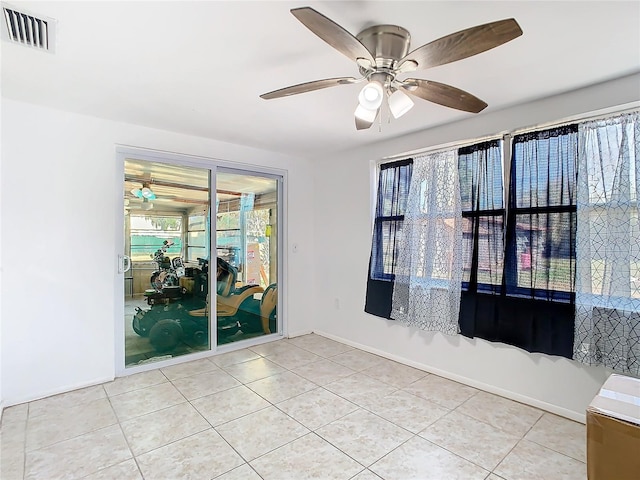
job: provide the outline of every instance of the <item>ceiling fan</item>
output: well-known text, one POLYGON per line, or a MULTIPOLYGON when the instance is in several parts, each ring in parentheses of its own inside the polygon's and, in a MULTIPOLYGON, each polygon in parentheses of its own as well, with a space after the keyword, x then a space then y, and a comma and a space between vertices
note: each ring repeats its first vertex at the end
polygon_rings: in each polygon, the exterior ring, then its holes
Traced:
POLYGON ((137 198, 142 200, 141 206, 142 210, 149 210, 153 208, 153 204, 151 201, 156 199, 157 197, 154 191, 150 187, 150 183, 144 182, 141 188, 133 188, 130 192, 133 196, 137 198))
POLYGON ((273 99, 317 90, 335 86, 367 82, 358 97, 359 102, 355 112, 355 122, 357 130, 368 129, 374 123, 386 96, 389 109, 396 119, 413 107, 413 102, 408 94, 444 106, 476 114, 487 107, 486 103, 473 95, 455 87, 441 83, 417 78, 398 79, 401 74, 423 69, 427 69, 459 60, 484 52, 514 39, 523 34, 515 19, 507 19, 476 26, 442 37, 409 52, 410 44, 410 33, 402 27, 393 25, 376 25, 365 29, 355 37, 339 25, 310 7, 291 9, 292 14, 313 33, 357 64, 361 78, 343 77, 318 80, 287 87, 260 95, 264 99, 273 99))

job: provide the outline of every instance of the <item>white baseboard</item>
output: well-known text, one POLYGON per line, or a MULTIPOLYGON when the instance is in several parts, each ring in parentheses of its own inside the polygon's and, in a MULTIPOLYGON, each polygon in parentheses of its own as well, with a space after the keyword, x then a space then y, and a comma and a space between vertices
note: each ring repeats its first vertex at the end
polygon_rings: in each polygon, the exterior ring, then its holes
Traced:
MULTIPOLYGON (((5 399, 0 405, 0 415, 1 415, 3 408, 37 400, 64 393, 79 389, 97 385, 108 382, 113 381, 114 377, 96 379, 90 382, 68 385, 50 390, 23 397, 5 399)), ((311 330, 302 330, 287 334, 287 338, 291 338, 313 333, 311 330)), ((156 369, 158 368, 158 364, 148 365, 147 370, 156 369)), ((270 338, 265 340, 265 343, 277 340, 270 338)), ((135 373, 139 373, 137 370, 135 373)))
POLYGON ((524 395, 507 390, 466 377, 440 369, 396 355, 331 334, 320 331, 314 331, 315 334, 328 338, 400 363, 473 387, 486 392, 494 394, 525 404, 529 405, 554 414, 585 424, 586 422, 586 414, 577 412, 524 395))
POLYGON ((5 399, 6 403, 4 407, 8 407, 46 398, 52 396, 69 392, 75 390, 98 385, 108 382, 113 381, 115 377, 107 377, 95 379, 89 382, 84 382, 77 384, 72 384, 38 393, 24 397, 5 399))
POLYGON ((290 332, 288 333, 287 338, 292 338, 309 334, 314 333, 313 331, 309 330, 300 330, 302 331, 290 332))

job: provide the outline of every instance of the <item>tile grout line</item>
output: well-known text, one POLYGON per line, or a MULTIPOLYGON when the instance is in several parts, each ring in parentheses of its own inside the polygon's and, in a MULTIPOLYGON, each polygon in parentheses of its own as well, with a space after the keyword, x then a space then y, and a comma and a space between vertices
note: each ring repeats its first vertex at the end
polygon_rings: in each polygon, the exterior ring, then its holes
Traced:
POLYGON ((116 423, 119 428, 131 455, 142 478, 144 480, 144 475, 139 465, 123 429, 119 418, 108 394, 104 385, 104 383, 102 386, 110 406, 116 419, 116 423))
MULTIPOLYGON (((335 445, 323 437, 319 435, 316 431, 317 429, 313 430, 307 427, 299 421, 282 410, 274 403, 269 400, 263 396, 256 392, 247 385, 247 383, 243 383, 243 385, 254 393, 262 398, 270 404, 268 405, 275 407, 279 411, 299 424, 309 431, 303 435, 292 440, 267 452, 266 452, 250 461, 253 461, 258 459, 281 448, 294 442, 308 435, 313 434, 318 438, 332 446, 337 450, 351 459, 358 464, 362 465, 361 463, 352 457, 335 445)), ((326 391, 335 395, 344 400, 349 402, 357 407, 357 409, 362 409, 362 407, 356 403, 351 401, 324 388, 324 386, 318 384, 309 379, 297 374, 290 369, 282 365, 278 364, 272 360, 269 360, 285 369, 286 372, 289 372, 306 380, 316 385, 316 388, 321 388, 326 391)), ((309 364, 298 365, 293 368, 298 368, 298 367, 314 363, 323 359, 327 359, 329 358, 320 356, 319 355, 320 359, 307 363, 309 364)), ((295 398, 308 392, 304 392, 302 393, 286 399, 282 400, 282 402, 277 402, 280 403, 295 398)), ((343 418, 354 412, 350 412, 351 413, 347 414, 339 418, 343 418)), ((253 383, 254 381, 258 381, 263 379, 258 379, 248 383, 253 383)), ((247 460, 247 464, 252 468, 251 464, 247 460)), ((365 465, 363 470, 364 472, 367 468, 365 465)), ((268 359, 268 355, 262 358, 268 359)), ((229 421, 225 423, 229 423, 234 420, 229 421)), ((354 371, 355 374, 360 372, 354 371)), ((322 425, 319 429, 326 425, 322 425)), ((262 378, 269 378, 269 376, 262 378)), ((251 414, 247 414, 246 417, 251 414)), ((265 409, 268 408, 270 407, 265 407, 265 409)), ((274 374, 274 376, 279 374, 274 374)), ((313 389, 309 391, 316 390, 313 389)), ((265 410, 262 409, 258 411, 265 410)), ((313 351, 312 353, 316 354, 313 351)), ((253 352, 256 353, 258 352, 253 352)), ((337 364, 340 365, 342 364, 337 364)), ((251 412, 254 413, 256 412, 251 412)))
MULTIPOLYGON (((26 429, 25 432, 24 446, 25 452, 25 460, 26 458, 26 454, 50 448, 65 442, 76 439, 82 436, 87 434, 96 432, 100 430, 114 426, 119 424, 119 420, 108 398, 104 398, 102 399, 97 399, 92 401, 104 400, 108 400, 111 408, 112 408, 116 421, 111 424, 95 428, 76 435, 41 446, 32 450, 27 450, 26 441, 26 429)), ((45 415, 38 415, 35 419, 41 417, 45 415)))
MULTIPOLYGON (((454 412, 473 419, 483 424, 502 432, 519 438, 516 442, 502 458, 493 469, 489 470, 488 477, 492 474, 499 475, 494 472, 515 449, 519 445, 525 440, 540 447, 559 454, 568 459, 574 460, 584 464, 586 463, 567 454, 541 444, 536 441, 525 438, 541 421, 547 412, 520 402, 513 402, 529 407, 533 408, 541 413, 539 417, 528 428, 524 434, 520 435, 502 429, 486 421, 470 416, 458 409, 464 405, 477 395, 481 390, 477 388, 473 395, 452 409, 436 403, 419 395, 417 397, 433 403, 438 406, 446 409, 447 413, 438 419, 435 420, 417 433, 410 431, 395 422, 385 418, 370 409, 372 407, 361 404, 361 400, 354 401, 328 389, 327 387, 333 384, 359 373, 368 378, 383 384, 394 389, 393 391, 380 397, 383 398, 401 391, 411 394, 404 389, 409 386, 425 378, 426 376, 435 375, 424 371, 425 375, 404 387, 399 387, 380 380, 364 372, 376 366, 374 365, 359 370, 355 370, 350 374, 336 379, 322 385, 292 370, 323 361, 333 362, 342 367, 352 368, 335 361, 331 358, 347 353, 361 350, 354 348, 329 356, 320 355, 303 347, 296 345, 289 341, 282 345, 285 349, 289 347, 316 355, 318 358, 306 363, 289 367, 283 365, 273 360, 268 357, 278 355, 277 351, 269 353, 263 354, 256 352, 247 347, 247 349, 261 358, 269 361, 283 369, 283 371, 273 374, 269 374, 264 377, 246 382, 230 373, 224 368, 229 366, 240 365, 252 360, 244 360, 229 365, 221 366, 215 363, 212 359, 216 355, 204 358, 211 362, 215 368, 225 373, 239 382, 239 384, 207 395, 203 395, 189 400, 186 396, 173 382, 201 374, 210 372, 200 372, 192 373, 176 379, 170 380, 163 369, 159 369, 166 381, 143 387, 135 388, 132 390, 111 396, 107 393, 106 386, 106 382, 100 385, 105 396, 115 416, 116 422, 123 436, 139 472, 144 480, 144 476, 138 462, 138 456, 134 454, 128 439, 124 432, 123 424, 129 421, 162 411, 178 405, 170 405, 126 420, 121 420, 112 404, 112 397, 138 391, 142 389, 164 384, 168 382, 180 395, 185 401, 178 404, 179 405, 187 404, 205 421, 207 425, 221 437, 224 441, 244 462, 258 477, 262 478, 248 461, 217 431, 217 427, 224 425, 236 420, 258 412, 270 407, 275 407, 280 412, 306 429, 308 432, 302 435, 260 455, 251 461, 256 460, 296 441, 312 433, 321 440, 327 443, 359 465, 364 465, 316 432, 318 430, 336 421, 338 421, 352 414, 361 410, 367 412, 384 421, 410 434, 410 437, 386 453, 381 457, 368 466, 365 465, 363 470, 356 474, 356 477, 362 473, 368 471, 372 471, 368 468, 389 455, 408 442, 417 437, 428 442, 437 447, 442 449, 463 460, 477 466, 483 470, 487 471, 488 469, 458 454, 439 444, 420 436, 420 432, 424 431, 439 420, 454 412), (301 422, 284 411, 278 405, 284 402, 297 398, 318 388, 341 399, 353 405, 357 409, 327 423, 319 426, 313 429, 307 427, 301 422), (241 386, 245 387, 251 392, 267 402, 267 406, 215 426, 204 416, 192 402, 206 397, 227 391, 241 386), (279 401, 275 403, 251 388, 249 384, 279 375, 283 374, 286 372, 291 373, 304 380, 316 386, 310 390, 297 394, 279 401)), ((31 414, 32 402, 27 402, 25 427, 23 449, 23 471, 22 476, 23 480, 26 478, 27 474, 26 468, 27 464, 27 431, 31 414)), ((140 454, 143 455, 185 439, 200 434, 204 431, 209 430, 207 429, 193 433, 182 438, 140 454)), ((96 431, 102 428, 107 428, 112 425, 108 425, 84 433, 46 446, 41 448, 47 448, 78 437, 82 435, 96 431)), ((126 460, 101 468, 98 472, 127 461, 126 460)), ((222 476, 236 468, 240 468, 242 464, 228 471, 222 473, 215 478, 222 476)), ((387 360, 401 365, 405 364, 388 359, 387 360)), ((93 474, 93 473, 85 475, 85 477, 93 474)), ((385 357, 375 356, 385 359, 385 357)))
MULTIPOLYGON (((195 405, 192 405, 190 401, 189 402, 194 409, 203 417, 212 428, 229 446, 245 463, 250 468, 262 479, 263 477, 257 472, 246 458, 230 444, 228 440, 217 430, 216 426, 214 426, 210 423, 208 419, 202 415, 195 405)), ((246 388, 250 391, 257 395, 268 403, 269 405, 263 408, 261 408, 253 412, 248 413, 237 418, 230 420, 219 425, 218 426, 227 424, 240 418, 243 418, 254 413, 264 410, 272 406, 275 407, 275 405, 267 399, 247 386, 247 383, 244 382, 238 378, 233 376, 233 375, 220 367, 226 373, 234 378, 241 383, 240 384, 239 386, 242 386, 246 388)), ((254 353, 258 355, 262 358, 266 358, 267 357, 263 356, 257 352, 250 350, 254 353)), ((271 452, 276 450, 284 445, 283 445, 263 454, 264 455, 271 452)), ((304 435, 300 436, 302 437, 297 437, 297 438, 291 441, 286 443, 285 445, 289 443, 303 437, 304 435)), ((246 362, 241 362, 232 365, 237 365, 246 362)), ((229 472, 226 472, 215 478, 217 478, 229 472)), ((268 378, 274 375, 270 375, 266 377, 263 378, 268 378)), ((285 368, 285 371, 289 372, 291 370, 289 370, 285 368)), ((307 428, 299 422, 297 422, 305 428, 307 428)), ((263 380, 261 379, 257 379, 256 381, 263 380)), ((237 388, 238 386, 234 387, 231 388, 237 388)), ((229 389, 228 389, 224 391, 231 390, 229 389)), ((261 457, 255 457, 257 458, 255 459, 259 458, 261 457)), ((205 398, 203 397, 198 397, 201 398, 205 398)), ((221 392, 217 392, 215 393, 219 393, 221 392)), ((238 468, 240 467, 236 467, 234 468, 238 468)), ((252 461, 256 459, 251 460, 252 461)))
MULTIPOLYGON (((394 451, 399 448, 410 440, 416 437, 417 437, 426 441, 434 445, 439 448, 441 448, 461 459, 466 462, 468 462, 474 465, 483 470, 488 472, 488 477, 492 474, 494 469, 501 463, 508 454, 503 457, 503 458, 494 468, 490 470, 456 453, 451 451, 445 447, 436 443, 430 441, 419 435, 419 433, 414 433, 395 423, 383 417, 382 417, 374 412, 369 410, 368 408, 360 404, 350 400, 332 391, 325 388, 325 386, 320 386, 320 388, 322 388, 326 391, 335 395, 342 399, 351 403, 357 406, 358 408, 359 409, 355 411, 362 410, 368 412, 385 421, 390 423, 395 426, 410 433, 412 436, 408 439, 390 451, 388 452, 380 458, 373 462, 371 465, 373 465, 394 451)), ((481 390, 477 389, 476 390, 470 397, 454 408, 453 409, 437 404, 438 405, 448 410, 448 412, 445 416, 449 414, 454 411, 463 404, 465 403, 478 394, 481 390)), ((320 438, 330 444, 344 454, 351 458, 358 463, 361 463, 357 461, 357 460, 350 456, 345 452, 325 438, 319 435, 316 431, 318 429, 312 430, 310 430, 314 433, 320 438)), ((353 372, 355 373, 347 376, 348 377, 353 375, 356 373, 361 373, 366 376, 373 379, 374 380, 379 381, 363 372, 368 368, 372 368, 373 367, 368 367, 363 370, 357 370, 353 372)), ((388 395, 390 395, 398 391, 404 390, 401 388, 399 388, 393 385, 388 384, 384 382, 380 382, 385 384, 386 385, 391 386, 395 388, 394 392, 389 393, 388 395)), ((410 384, 409 383, 409 387, 412 384, 417 382, 426 376, 426 375, 416 380, 410 384)), ((524 436, 523 435, 509 452, 510 453, 513 449, 520 441, 520 440, 524 438, 524 436)), ((336 380, 326 385, 329 385, 338 381, 342 380, 342 378, 337 380, 336 380)), ((351 413, 345 415, 339 418, 341 419, 355 412, 349 412, 351 413)), ((487 422, 481 422, 494 428, 496 428, 494 426, 486 423, 487 422)), ((334 362, 340 364, 338 365, 346 366, 347 368, 351 368, 349 367, 341 364, 337 362, 334 362)), ((365 470, 369 469, 369 466, 365 466, 365 470)), ((277 408, 278 408, 276 404, 271 404, 277 408)), ((340 420, 338 419, 333 421, 329 423, 332 423, 335 421, 340 420)), ((292 441, 287 443, 291 443, 296 440, 292 440, 292 441)), ((426 371, 427 375, 429 375, 428 371, 427 373, 426 371)), ((537 423, 539 419, 535 422, 537 423)), ((321 428, 323 427, 317 427, 319 428, 317 429, 321 428)), ((427 428, 429 427, 425 427, 425 429, 427 428)), ((504 433, 508 433, 510 432, 506 432, 504 433)), ((278 409, 281 411, 283 410, 278 409)), ((286 415, 286 412, 282 412, 285 413, 286 415)), ((383 358, 385 357, 380 357, 383 358)), ((347 377, 342 377, 345 378, 347 377)), ((455 382, 458 383, 460 382, 455 382)), ((296 397, 291 397, 294 398, 296 397)), ((421 398, 423 397, 418 397, 421 398)), ((474 417, 469 417, 472 418, 474 417)), ((301 438, 303 437, 298 437, 301 438)), ((269 453, 271 452, 266 452, 269 453)))
MULTIPOLYGON (((303 435, 292 440, 263 454, 250 461, 253 461, 257 459, 289 444, 309 434, 309 433, 313 433, 311 429, 308 428, 300 422, 286 413, 281 410, 277 405, 272 402, 259 393, 250 388, 246 383, 242 383, 242 387, 243 386, 267 402, 270 405, 254 412, 249 413, 237 418, 242 418, 257 412, 257 411, 261 411, 271 407, 273 407, 293 420, 299 424, 303 427, 309 431, 303 435)), ((278 365, 286 370, 280 374, 288 372, 293 374, 299 376, 293 372, 289 369, 281 365, 278 365)), ((260 379, 249 382, 250 383, 257 381, 263 380, 264 378, 268 378, 279 374, 274 374, 260 379)), ((255 471, 250 464, 250 462, 245 459, 246 463, 255 471)), ((238 419, 234 419, 224 423, 227 424, 238 419)), ((301 395, 306 392, 302 393, 290 398, 294 398, 301 395)), ((245 458, 241 454, 241 458, 245 458)), ((262 357, 266 359, 268 357, 262 357)), ((286 399, 282 401, 289 400, 286 399)), ((312 383, 316 384, 313 381, 312 383)), ((305 379, 309 381, 311 380, 305 379)), ((272 361, 274 363, 278 364, 272 361)), ((219 433, 222 436, 223 435, 219 433)), ((312 363, 314 362, 309 362, 312 363)))
MULTIPOLYGON (((579 460, 563 452, 557 450, 546 445, 544 445, 535 440, 527 439, 526 437, 533 429, 543 418, 547 413, 554 415, 549 412, 542 411, 542 414, 530 428, 522 438, 530 442, 552 451, 559 454, 563 455, 569 458, 580 462, 586 465, 586 461, 579 460)), ((569 419, 564 419, 570 422, 579 423, 569 419)), ((559 417, 562 418, 564 417, 559 417)), ((585 440, 586 442, 586 437, 585 440)))
MULTIPOLYGON (((119 418, 117 414, 109 396, 106 391, 103 383, 103 388, 107 397, 106 397, 113 412, 119 429, 131 454, 131 457, 134 461, 142 479, 144 480, 144 474, 131 447, 131 446, 122 426, 122 423, 119 418)), ((120 463, 113 464, 98 470, 87 475, 84 478, 88 476, 99 472, 104 469, 109 468, 123 462, 118 462, 120 463)))
POLYGON ((28 423, 31 405, 30 401, 27 405, 27 415, 25 421, 25 429, 23 441, 24 442, 23 447, 23 463, 22 476, 23 480, 26 480, 27 464, 27 451, 26 440, 28 427, 29 423, 28 423))

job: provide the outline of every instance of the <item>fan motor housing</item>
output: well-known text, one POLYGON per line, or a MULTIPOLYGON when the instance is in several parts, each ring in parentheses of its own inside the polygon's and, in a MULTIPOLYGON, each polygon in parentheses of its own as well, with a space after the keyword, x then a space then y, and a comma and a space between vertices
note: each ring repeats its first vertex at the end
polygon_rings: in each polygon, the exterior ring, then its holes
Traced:
POLYGON ((360 32, 356 37, 370 52, 375 59, 377 68, 384 68, 393 69, 398 61, 407 55, 409 51, 411 37, 409 31, 400 26, 392 25, 375 25, 360 32))

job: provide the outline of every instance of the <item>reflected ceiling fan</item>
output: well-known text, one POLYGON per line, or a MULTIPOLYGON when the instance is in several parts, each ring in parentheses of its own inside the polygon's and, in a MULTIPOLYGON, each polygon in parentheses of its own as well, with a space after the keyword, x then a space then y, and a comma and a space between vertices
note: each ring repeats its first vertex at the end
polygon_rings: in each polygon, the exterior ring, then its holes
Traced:
POLYGON ((274 99, 340 85, 367 82, 359 94, 355 117, 356 129, 369 129, 379 114, 385 97, 393 117, 398 118, 413 106, 413 102, 408 94, 444 106, 476 114, 487 107, 486 103, 473 95, 450 85, 417 78, 398 79, 401 74, 430 68, 456 61, 478 54, 510 41, 523 34, 515 19, 506 19, 469 28, 435 40, 409 52, 410 44, 410 33, 402 27, 393 25, 376 25, 365 29, 355 37, 339 25, 310 7, 291 9, 292 14, 313 33, 357 64, 361 78, 346 77, 323 79, 291 86, 260 95, 264 99, 274 99))
POLYGON ((155 200, 157 197, 154 191, 150 187, 150 182, 144 182, 141 188, 133 188, 130 192, 133 196, 143 201, 141 206, 142 210, 152 210, 153 206, 152 200, 155 200))

